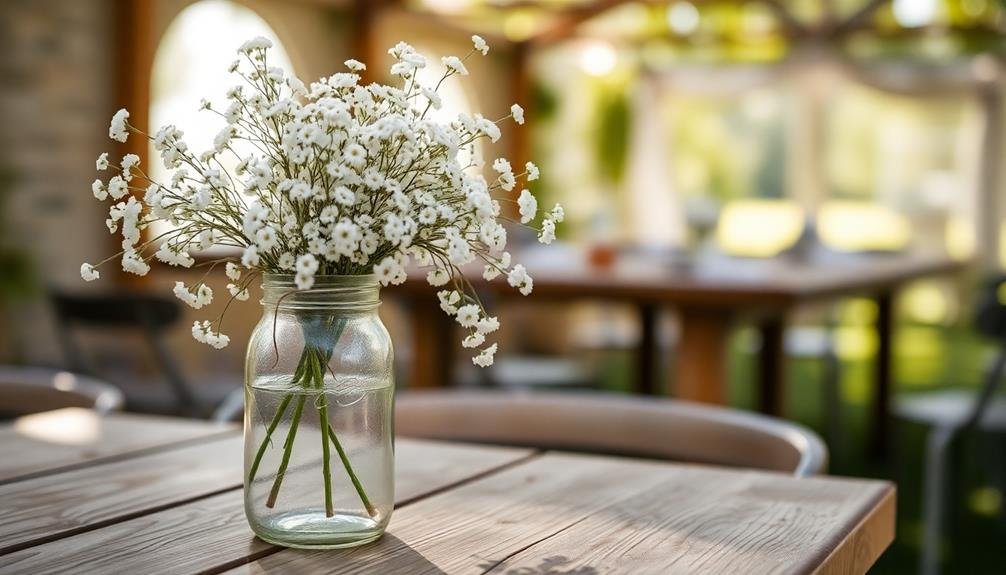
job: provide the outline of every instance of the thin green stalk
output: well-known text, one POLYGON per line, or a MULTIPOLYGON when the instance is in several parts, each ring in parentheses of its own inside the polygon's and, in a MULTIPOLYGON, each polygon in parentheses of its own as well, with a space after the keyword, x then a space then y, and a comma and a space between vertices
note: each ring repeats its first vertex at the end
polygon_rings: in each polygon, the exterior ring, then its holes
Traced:
MULTIPOLYGON (((271 442, 272 435, 278 426, 292 399, 292 395, 287 394, 283 399, 278 407, 276 412, 258 449, 252 465, 249 472, 249 484, 253 481, 256 475, 262 459, 267 448, 271 442)), ((299 383, 303 375, 304 364, 303 359, 298 365, 291 383, 295 384, 299 383)))
POLYGON ((317 385, 321 391, 318 411, 321 434, 323 457, 323 473, 325 500, 326 516, 330 517, 334 515, 334 509, 332 495, 332 482, 330 462, 330 450, 326 435, 329 422, 328 416, 327 401, 323 387, 324 383, 323 380, 324 376, 321 365, 321 352, 316 351, 314 355, 315 359, 313 363, 314 371, 317 385))
MULTIPOLYGON (((324 482, 326 515, 330 517, 334 515, 333 495, 330 458, 331 452, 328 442, 330 438, 346 471, 366 510, 370 516, 375 516, 378 512, 371 502, 329 420, 327 397, 324 392, 324 377, 328 362, 334 350, 334 344, 332 349, 323 350, 316 347, 307 347, 302 354, 297 370, 294 375, 293 384, 301 383, 306 387, 317 387, 321 392, 318 402, 319 419, 321 423, 323 446, 323 476, 324 482)), ((284 476, 289 464, 296 435, 303 412, 306 396, 302 394, 298 398, 290 424, 290 430, 284 443, 284 453, 266 504, 270 508, 274 507, 284 476)), ((291 393, 284 397, 269 427, 251 468, 249 475, 253 479, 272 435, 282 418, 295 394, 291 393)), ((346 320, 340 320, 335 327, 335 336, 334 341, 338 341, 346 325, 346 320)))
POLYGON ((330 423, 328 426, 328 433, 345 468, 350 478, 352 483, 358 494, 368 513, 371 517, 375 516, 378 512, 369 499, 362 484, 354 471, 348 456, 340 443, 330 423))
POLYGON ((291 421, 291 426, 284 445, 284 450, 283 457, 267 501, 266 506, 270 508, 274 507, 277 496, 288 466, 304 406, 307 397, 301 394, 298 399, 291 421))
POLYGON ((267 429, 266 434, 259 447, 250 470, 248 480, 250 484, 253 481, 256 475, 265 451, 270 443, 272 435, 286 411, 293 396, 288 395, 284 397, 267 429))

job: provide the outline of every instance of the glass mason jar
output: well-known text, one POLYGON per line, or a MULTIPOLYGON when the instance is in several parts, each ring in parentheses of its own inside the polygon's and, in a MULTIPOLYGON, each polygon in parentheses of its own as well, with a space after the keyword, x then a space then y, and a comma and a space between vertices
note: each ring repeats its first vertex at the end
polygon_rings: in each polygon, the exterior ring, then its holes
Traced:
POLYGON ((263 280, 263 316, 251 336, 246 360, 244 442, 244 494, 246 516, 254 532, 263 540, 283 546, 305 548, 336 548, 354 546, 378 539, 384 531, 393 508, 393 350, 389 334, 378 315, 379 285, 375 276, 318 276, 312 289, 297 292, 292 275, 264 275, 263 280))

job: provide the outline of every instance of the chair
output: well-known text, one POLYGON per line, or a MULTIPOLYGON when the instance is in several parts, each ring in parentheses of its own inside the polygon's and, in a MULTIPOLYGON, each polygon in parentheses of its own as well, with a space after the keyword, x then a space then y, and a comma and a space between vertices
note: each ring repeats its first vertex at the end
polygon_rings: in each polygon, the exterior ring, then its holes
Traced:
POLYGON ((230 391, 226 396, 214 410, 211 416, 211 420, 218 423, 223 423, 237 421, 243 416, 244 408, 245 390, 243 386, 230 391))
POLYGON ((122 393, 112 385, 96 379, 63 371, 32 367, 0 366, 0 414, 21 415, 68 407, 79 407, 90 408, 102 414, 121 409, 124 402, 122 393))
POLYGON ((988 432, 1006 432, 1006 398, 997 395, 1006 367, 1006 275, 987 281, 979 295, 975 309, 975 326, 980 333, 999 343, 999 350, 986 371, 984 382, 977 393, 955 390, 914 395, 900 399, 895 405, 895 413, 903 419, 932 426, 926 440, 924 472, 923 535, 921 574, 930 575, 938 573, 940 564, 940 544, 946 507, 948 463, 954 441, 964 433, 978 429, 988 432))
POLYGON ((200 406, 195 393, 184 377, 165 341, 165 334, 181 318, 181 311, 176 301, 160 296, 130 292, 91 294, 74 294, 53 292, 50 297, 59 323, 59 336, 68 365, 75 371, 86 373, 95 373, 86 360, 72 333, 74 327, 87 327, 101 329, 126 327, 141 330, 181 409, 186 412, 197 412, 200 406))
POLYGON ((828 451, 815 434, 798 425, 750 413, 677 401, 599 393, 516 393, 473 391, 424 391, 401 393, 396 400, 396 433, 402 436, 609 453, 779 471, 799 476, 813 475, 825 471, 828 451))

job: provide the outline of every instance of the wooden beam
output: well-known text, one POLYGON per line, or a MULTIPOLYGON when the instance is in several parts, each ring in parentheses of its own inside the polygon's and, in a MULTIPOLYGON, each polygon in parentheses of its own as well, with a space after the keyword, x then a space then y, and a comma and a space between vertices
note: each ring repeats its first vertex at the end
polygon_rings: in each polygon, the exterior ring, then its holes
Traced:
POLYGON ((376 20, 376 10, 380 8, 383 2, 366 0, 354 0, 352 12, 353 27, 351 41, 352 57, 365 63, 368 67, 360 72, 361 84, 366 85, 375 80, 374 76, 378 58, 377 54, 374 28, 376 20))
POLYGON ((835 31, 838 35, 846 34, 853 31, 860 29, 876 11, 885 4, 891 2, 891 0, 871 0, 848 18, 838 25, 835 31))
POLYGON ((767 7, 777 18, 781 22, 787 33, 791 36, 803 36, 809 33, 808 28, 801 23, 790 11, 785 5, 778 0, 757 0, 767 7))
POLYGON ((630 0, 598 0, 588 5, 576 7, 568 10, 558 17, 558 22, 546 30, 535 36, 531 41, 531 45, 546 45, 560 41, 573 35, 579 25, 595 16, 625 3, 630 0))
MULTIPOLYGON (((114 36, 114 59, 116 66, 113 109, 108 114, 109 119, 116 109, 125 107, 129 112, 129 124, 146 133, 150 132, 149 119, 151 74, 155 50, 153 35, 153 3, 145 0, 116 0, 114 6, 117 32, 114 36)), ((141 166, 149 165, 147 138, 133 134, 125 143, 117 144, 113 147, 113 155, 135 154, 141 158, 141 166)), ((114 270, 115 266, 109 266, 117 282, 129 286, 137 286, 147 282, 146 278, 114 270)), ((110 253, 116 253, 121 249, 119 237, 112 235, 110 242, 110 253)))

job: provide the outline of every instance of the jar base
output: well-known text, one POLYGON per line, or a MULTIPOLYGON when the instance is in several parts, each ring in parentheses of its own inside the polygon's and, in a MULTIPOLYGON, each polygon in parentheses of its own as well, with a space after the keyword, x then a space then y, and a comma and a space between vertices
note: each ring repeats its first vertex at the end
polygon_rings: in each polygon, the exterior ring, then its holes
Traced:
POLYGON ((259 538, 269 543, 285 547, 304 549, 338 549, 359 546, 375 541, 384 534, 384 524, 369 517, 353 514, 336 514, 328 518, 322 509, 306 509, 276 515, 266 518, 260 523, 251 525, 252 529, 259 538))

